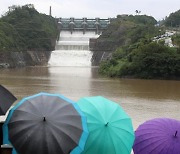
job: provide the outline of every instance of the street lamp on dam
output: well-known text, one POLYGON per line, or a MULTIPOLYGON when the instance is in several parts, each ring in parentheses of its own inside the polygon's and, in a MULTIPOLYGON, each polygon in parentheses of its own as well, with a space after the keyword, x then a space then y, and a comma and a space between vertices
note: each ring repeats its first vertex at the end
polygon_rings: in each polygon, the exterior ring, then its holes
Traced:
POLYGON ((83 34, 85 34, 88 24, 87 23, 87 18, 83 18, 82 26, 83 28, 83 34))
POLYGON ((70 22, 69 25, 71 33, 71 35, 75 26, 74 19, 75 18, 70 18, 70 22))

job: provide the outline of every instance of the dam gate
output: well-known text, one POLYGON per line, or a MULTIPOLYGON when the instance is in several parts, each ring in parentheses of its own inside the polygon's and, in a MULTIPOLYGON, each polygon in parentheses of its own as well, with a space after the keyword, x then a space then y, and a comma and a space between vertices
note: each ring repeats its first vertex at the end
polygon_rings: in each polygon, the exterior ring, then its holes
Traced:
POLYGON ((65 30, 67 30, 71 32, 72 35, 73 31, 83 31, 83 34, 87 33, 85 32, 88 31, 94 31, 97 33, 95 34, 100 34, 103 30, 107 29, 107 28, 110 23, 110 18, 105 19, 97 18, 92 19, 94 18, 58 18, 58 23, 59 29, 60 31, 65 30))

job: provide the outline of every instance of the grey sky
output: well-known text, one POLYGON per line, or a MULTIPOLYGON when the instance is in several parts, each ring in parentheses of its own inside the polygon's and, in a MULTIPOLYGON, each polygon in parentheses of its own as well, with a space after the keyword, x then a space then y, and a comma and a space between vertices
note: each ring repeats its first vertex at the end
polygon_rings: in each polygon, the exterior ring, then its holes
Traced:
POLYGON ((174 12, 180 9, 180 0, 0 0, 0 13, 1 15, 5 13, 8 9, 8 6, 14 5, 18 5, 33 4, 38 11, 42 13, 49 14, 49 8, 51 5, 52 9, 52 15, 55 17, 91 17, 93 18, 98 17, 102 18, 115 17, 119 14, 135 14, 135 10, 140 10, 142 15, 143 14, 150 15, 154 17, 158 20, 162 19, 166 16, 167 16, 172 12, 174 12))

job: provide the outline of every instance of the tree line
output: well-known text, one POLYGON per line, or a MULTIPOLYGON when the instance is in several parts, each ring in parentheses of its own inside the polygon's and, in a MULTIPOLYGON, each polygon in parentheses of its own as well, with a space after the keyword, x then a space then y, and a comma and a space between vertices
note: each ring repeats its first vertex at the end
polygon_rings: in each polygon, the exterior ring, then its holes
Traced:
POLYGON ((154 18, 149 16, 141 15, 131 16, 133 15, 121 16, 122 15, 117 16, 106 31, 102 35, 98 40, 105 40, 107 46, 108 42, 108 39, 114 40, 116 42, 115 47, 113 50, 111 58, 105 61, 101 62, 99 70, 100 74, 106 75, 112 77, 144 78, 149 79, 180 79, 180 36, 178 33, 172 37, 172 41, 177 46, 173 47, 169 47, 165 45, 163 41, 157 42, 153 40, 154 37, 160 35, 165 32, 167 26, 171 26, 170 21, 173 21, 174 26, 178 24, 180 15, 178 10, 177 13, 172 14, 167 18, 162 27, 157 26, 157 22, 154 18))
POLYGON ((16 51, 37 50, 51 50, 54 48, 52 42, 52 40, 56 39, 57 35, 57 25, 55 20, 53 17, 43 14, 39 13, 34 7, 31 3, 27 5, 21 6, 13 6, 9 7, 9 9, 0 19, 0 52, 5 52, 9 51, 11 52, 16 51))

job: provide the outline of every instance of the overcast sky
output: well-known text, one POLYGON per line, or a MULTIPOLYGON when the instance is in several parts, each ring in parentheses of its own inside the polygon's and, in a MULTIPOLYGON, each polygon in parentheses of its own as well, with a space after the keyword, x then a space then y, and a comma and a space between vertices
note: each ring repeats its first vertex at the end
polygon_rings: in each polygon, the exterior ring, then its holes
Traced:
POLYGON ((8 6, 17 5, 34 4, 35 8, 41 13, 49 14, 49 8, 51 5, 52 9, 52 16, 57 17, 89 17, 93 18, 98 17, 102 18, 115 17, 119 14, 131 14, 135 15, 135 10, 140 10, 142 15, 143 14, 153 16, 155 19, 160 20, 167 16, 172 12, 174 12, 180 9, 180 0, 0 0, 0 15, 4 14, 8 9, 8 6))

